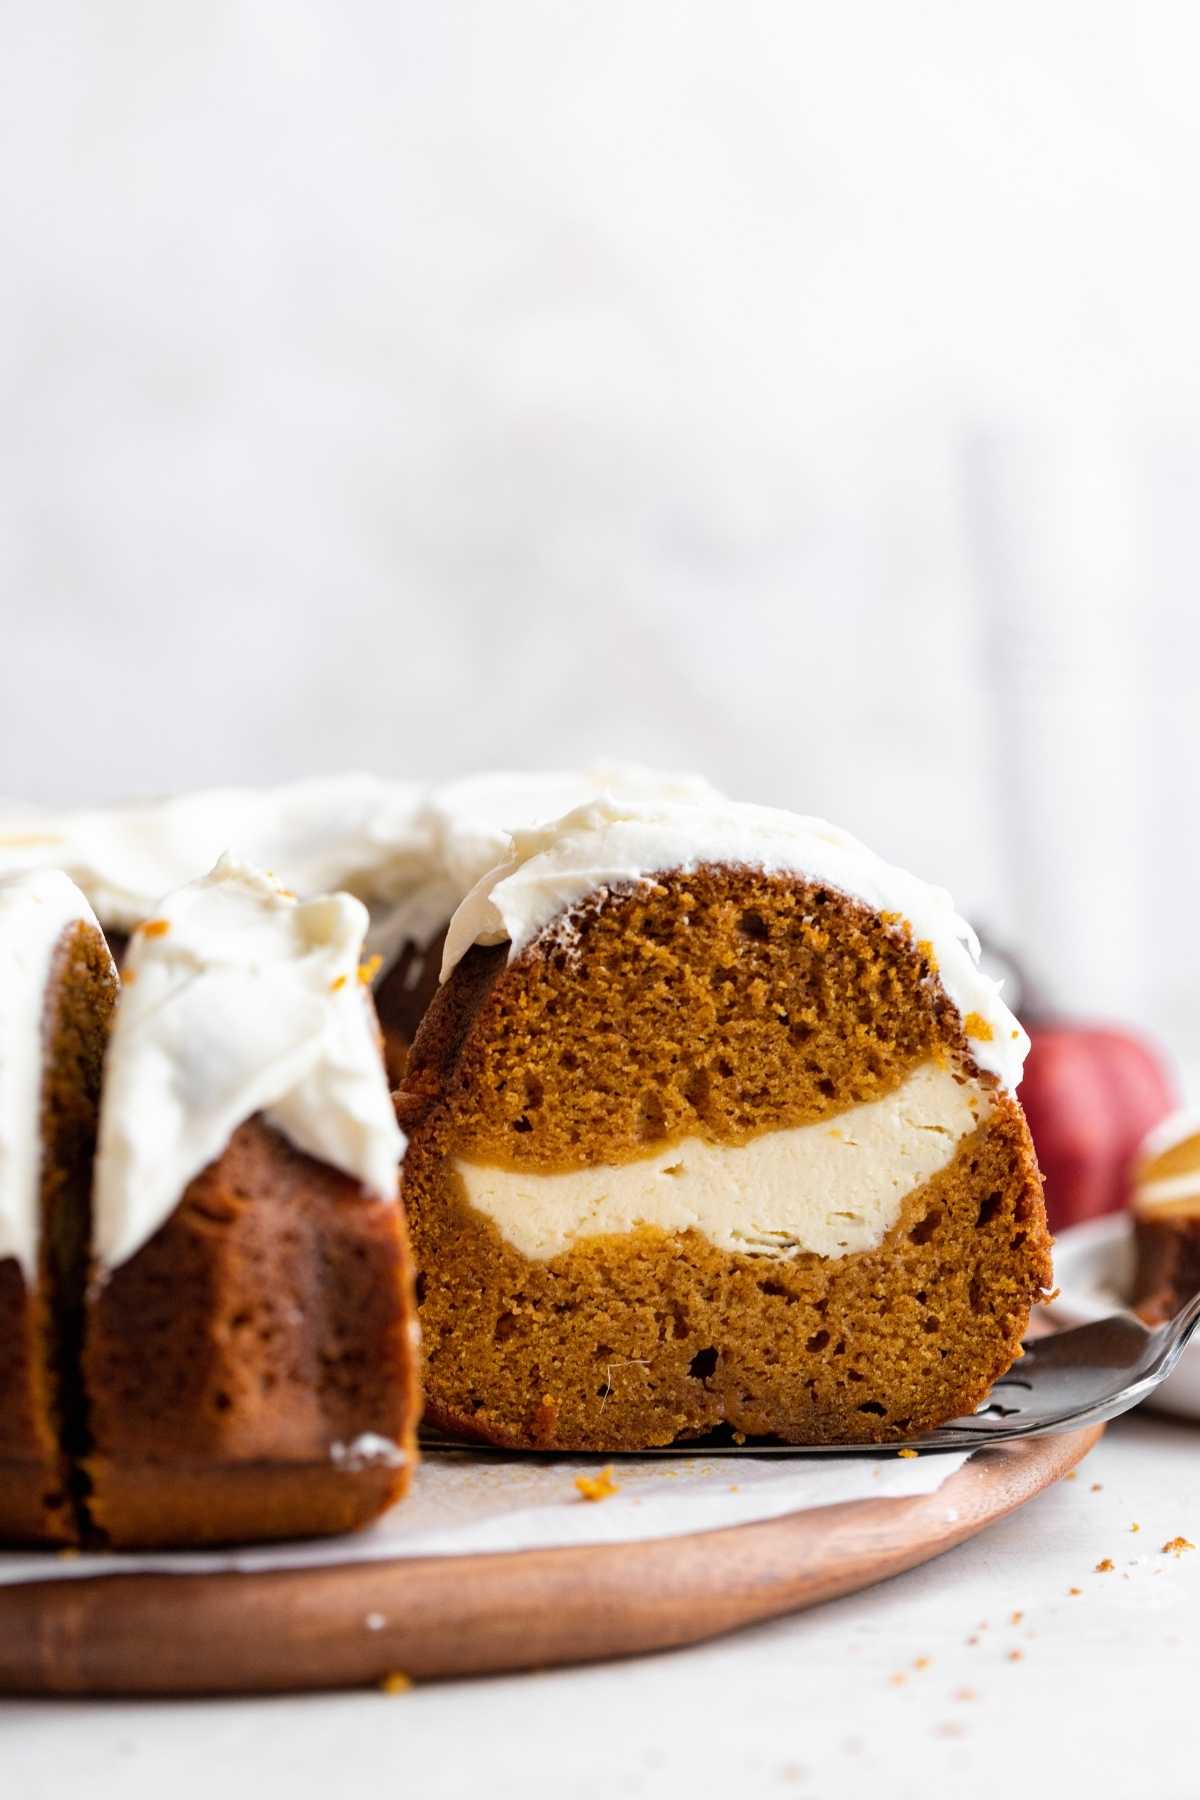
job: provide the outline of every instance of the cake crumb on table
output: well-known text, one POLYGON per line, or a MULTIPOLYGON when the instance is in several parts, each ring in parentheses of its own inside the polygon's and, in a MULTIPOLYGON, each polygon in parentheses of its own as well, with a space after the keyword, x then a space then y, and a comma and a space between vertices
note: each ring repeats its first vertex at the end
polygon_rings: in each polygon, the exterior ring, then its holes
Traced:
POLYGON ((1177 1557, 1186 1551, 1195 1550, 1195 1545, 1185 1537, 1178 1535, 1163 1544, 1162 1549, 1162 1554, 1171 1554, 1177 1557))
POLYGON ((575 1485, 580 1495, 585 1501, 598 1502, 613 1496, 619 1492, 619 1485, 614 1481, 612 1465, 607 1465, 597 1476, 579 1475, 575 1477, 575 1485))
POLYGON ((1089 1491, 1095 1493, 1102 1491, 1102 1483, 1096 1481, 1091 1484, 1089 1491))
POLYGON ((1115 1564, 1111 1558, 1105 1557, 1096 1564, 1093 1572, 1110 1572, 1114 1570, 1115 1564))
POLYGON ((1073 1597, 1082 1595, 1083 1590, 1076 1586, 1072 1586, 1067 1590, 1068 1596, 1073 1597))
POLYGON ((1012 1662, 1017 1662, 1023 1660, 1024 1656, 1024 1652, 1018 1648, 1013 1648, 1008 1653, 1008 1660, 1012 1662))
POLYGON ((1015 1626, 1019 1624, 1023 1617, 1023 1612, 1019 1609, 1013 1611, 1010 1617, 1010 1623, 1015 1626))
POLYGON ((916 1459, 919 1454, 917 1450, 905 1447, 900 1449, 897 1453, 898 1457, 905 1459, 916 1459))
POLYGON ((379 1682, 380 1691, 388 1695, 397 1695, 409 1692, 413 1685, 412 1678, 407 1674, 398 1670, 387 1673, 379 1682))

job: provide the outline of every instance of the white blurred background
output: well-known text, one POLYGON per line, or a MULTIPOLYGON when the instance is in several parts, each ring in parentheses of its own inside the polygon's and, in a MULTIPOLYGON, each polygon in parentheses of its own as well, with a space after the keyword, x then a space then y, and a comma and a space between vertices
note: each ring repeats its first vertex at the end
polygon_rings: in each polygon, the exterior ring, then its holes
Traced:
POLYGON ((1196 974, 1200 473, 1198 12, 1183 5, 876 3, 416 0, 55 0, 4 14, 0 130, 0 594, 0 791, 62 803, 359 765, 417 775, 618 755, 703 769, 735 793, 825 813, 953 890, 987 928, 1022 951, 1064 1007, 1139 1021, 1200 1062, 1200 982, 1196 974))

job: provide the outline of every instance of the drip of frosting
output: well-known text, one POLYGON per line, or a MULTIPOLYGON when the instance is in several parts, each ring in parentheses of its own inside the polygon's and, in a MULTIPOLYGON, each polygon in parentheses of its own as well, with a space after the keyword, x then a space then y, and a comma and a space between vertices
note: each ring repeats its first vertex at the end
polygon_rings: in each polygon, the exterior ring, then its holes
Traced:
POLYGON ((634 764, 610 763, 579 770, 531 772, 498 771, 464 777, 432 790, 416 821, 427 858, 424 875, 373 925, 370 946, 390 965, 406 940, 424 948, 443 930, 457 906, 480 879, 510 855, 515 834, 542 826, 586 802, 606 797, 631 801, 697 803, 718 799, 717 790, 703 777, 685 772, 663 771, 634 764))
POLYGON ((0 821, 0 869, 28 869, 52 865, 65 870, 83 890, 106 927, 128 932, 154 911, 160 897, 205 874, 227 850, 267 870, 285 887, 304 895, 342 889, 383 910, 425 878, 429 864, 428 838, 418 818, 422 795, 416 786, 359 772, 301 781, 270 789, 214 789, 112 808, 51 815, 11 809, 0 821))
POLYGON ((704 864, 741 865, 827 884, 911 930, 915 942, 929 942, 943 989, 959 1013, 976 1063, 1012 1091, 1018 1085, 1030 1040, 1000 997, 999 985, 981 971, 976 935, 956 912, 949 894, 882 860, 853 837, 824 821, 779 810, 717 799, 694 805, 659 805, 603 799, 581 807, 545 827, 516 833, 506 861, 482 877, 457 909, 447 934, 442 973, 443 981, 472 944, 510 942, 510 962, 547 926, 594 893, 626 889, 669 871, 692 872, 704 864))
POLYGON ((368 914, 360 901, 344 893, 298 902, 260 872, 224 856, 210 875, 171 894, 131 942, 106 1065, 94 1194, 94 1251, 101 1266, 112 1269, 131 1257, 171 1215, 189 1182, 224 1150, 237 1127, 259 1111, 299 1149, 355 1178, 373 1195, 394 1199, 403 1144, 385 1081, 373 1012, 358 972, 368 914))
POLYGON ((39 1260, 42 1158, 41 1116, 47 992, 57 950, 65 931, 81 922, 99 931, 97 921, 83 894, 62 871, 38 870, 0 879, 0 1260, 15 1256, 30 1287, 36 1282, 39 1260))

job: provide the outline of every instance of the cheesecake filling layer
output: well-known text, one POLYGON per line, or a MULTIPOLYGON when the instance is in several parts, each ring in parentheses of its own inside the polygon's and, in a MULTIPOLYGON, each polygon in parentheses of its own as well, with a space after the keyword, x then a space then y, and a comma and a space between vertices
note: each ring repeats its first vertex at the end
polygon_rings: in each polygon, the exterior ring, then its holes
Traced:
POLYGON ((673 1233, 696 1230, 722 1251, 784 1261, 806 1252, 833 1259, 877 1247, 899 1219, 905 1199, 952 1161, 959 1145, 985 1118, 991 1103, 985 1088, 930 1060, 883 1099, 856 1106, 813 1124, 763 1133, 741 1145, 715 1144, 694 1137, 676 1141, 652 1156, 621 1164, 544 1174, 456 1159, 454 1166, 470 1205, 490 1219, 506 1242, 530 1260, 549 1260, 589 1237, 627 1233, 646 1226, 673 1233))

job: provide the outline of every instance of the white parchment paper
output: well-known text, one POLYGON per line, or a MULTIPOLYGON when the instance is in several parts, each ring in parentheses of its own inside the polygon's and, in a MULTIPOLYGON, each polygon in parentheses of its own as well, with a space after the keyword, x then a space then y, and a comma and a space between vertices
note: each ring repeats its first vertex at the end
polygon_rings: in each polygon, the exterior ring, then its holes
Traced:
POLYGON ((203 1552, 107 1553, 0 1553, 0 1584, 140 1572, 188 1574, 233 1571, 266 1571, 409 1557, 444 1556, 650 1540, 726 1528, 847 1501, 921 1496, 934 1492, 967 1461, 966 1455, 938 1454, 913 1459, 820 1457, 809 1459, 684 1456, 618 1460, 610 1467, 618 1492, 601 1501, 587 1501, 575 1486, 577 1475, 596 1476, 601 1467, 594 1458, 550 1461, 428 1452, 417 1470, 410 1495, 367 1531, 350 1537, 203 1552))

